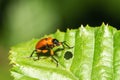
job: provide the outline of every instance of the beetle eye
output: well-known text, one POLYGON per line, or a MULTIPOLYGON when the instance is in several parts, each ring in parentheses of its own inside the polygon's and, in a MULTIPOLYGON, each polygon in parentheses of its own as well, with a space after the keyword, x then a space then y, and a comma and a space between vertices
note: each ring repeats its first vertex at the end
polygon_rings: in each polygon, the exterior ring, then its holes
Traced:
POLYGON ((58 46, 59 45, 59 41, 57 39, 53 39, 52 42, 58 46))

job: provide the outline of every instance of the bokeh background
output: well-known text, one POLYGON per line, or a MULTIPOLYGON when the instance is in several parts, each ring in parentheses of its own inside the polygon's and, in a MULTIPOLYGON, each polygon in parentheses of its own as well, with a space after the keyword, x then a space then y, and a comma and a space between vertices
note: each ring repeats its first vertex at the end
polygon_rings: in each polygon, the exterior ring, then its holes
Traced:
POLYGON ((49 34, 53 33, 58 29, 62 30, 60 31, 64 31, 68 28, 78 28, 81 24, 85 26, 85 25, 89 24, 91 26, 100 26, 102 23, 103 22, 113 26, 117 28, 118 29, 120 29, 120 0, 0 0, 0 79, 3 80, 10 80, 14 79, 10 76, 9 67, 10 69, 8 57, 8 52, 11 46, 23 42, 28 41, 34 38, 39 38, 47 34, 49 34))

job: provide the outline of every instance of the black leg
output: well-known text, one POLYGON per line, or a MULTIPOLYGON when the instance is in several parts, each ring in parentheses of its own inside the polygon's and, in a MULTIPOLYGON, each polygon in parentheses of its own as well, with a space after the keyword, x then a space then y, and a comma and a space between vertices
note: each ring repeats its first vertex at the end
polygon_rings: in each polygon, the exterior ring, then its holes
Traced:
POLYGON ((33 58, 34 61, 39 60, 40 56, 40 53, 36 53, 37 55, 37 59, 35 58, 33 58))
POLYGON ((73 48, 74 47, 70 47, 66 42, 65 40, 63 43, 62 41, 62 45, 64 49, 66 45, 69 49, 73 48))
POLYGON ((52 56, 51 55, 52 59, 54 59, 57 64, 56 65, 58 68, 58 61, 52 56))
POLYGON ((31 58, 34 53, 35 52, 37 51, 35 50, 34 49, 30 56, 31 58))
POLYGON ((37 53, 38 61, 40 57, 40 53, 37 53))
POLYGON ((66 48, 59 48, 55 50, 54 53, 55 54, 60 51, 64 50, 66 48))

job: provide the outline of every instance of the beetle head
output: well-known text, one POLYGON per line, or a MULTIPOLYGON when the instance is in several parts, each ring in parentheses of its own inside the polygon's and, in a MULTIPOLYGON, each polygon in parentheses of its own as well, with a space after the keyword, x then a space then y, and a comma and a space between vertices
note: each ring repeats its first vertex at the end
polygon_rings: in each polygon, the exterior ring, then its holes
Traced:
POLYGON ((52 41, 55 46, 60 46, 60 43, 57 39, 53 39, 52 41))

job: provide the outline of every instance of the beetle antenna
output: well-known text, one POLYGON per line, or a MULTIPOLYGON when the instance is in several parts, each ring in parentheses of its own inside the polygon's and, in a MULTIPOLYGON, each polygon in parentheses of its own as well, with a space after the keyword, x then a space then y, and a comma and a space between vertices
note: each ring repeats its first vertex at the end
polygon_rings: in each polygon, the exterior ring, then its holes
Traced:
POLYGON ((35 50, 34 49, 30 56, 31 58, 34 53, 35 52, 37 51, 35 50))

